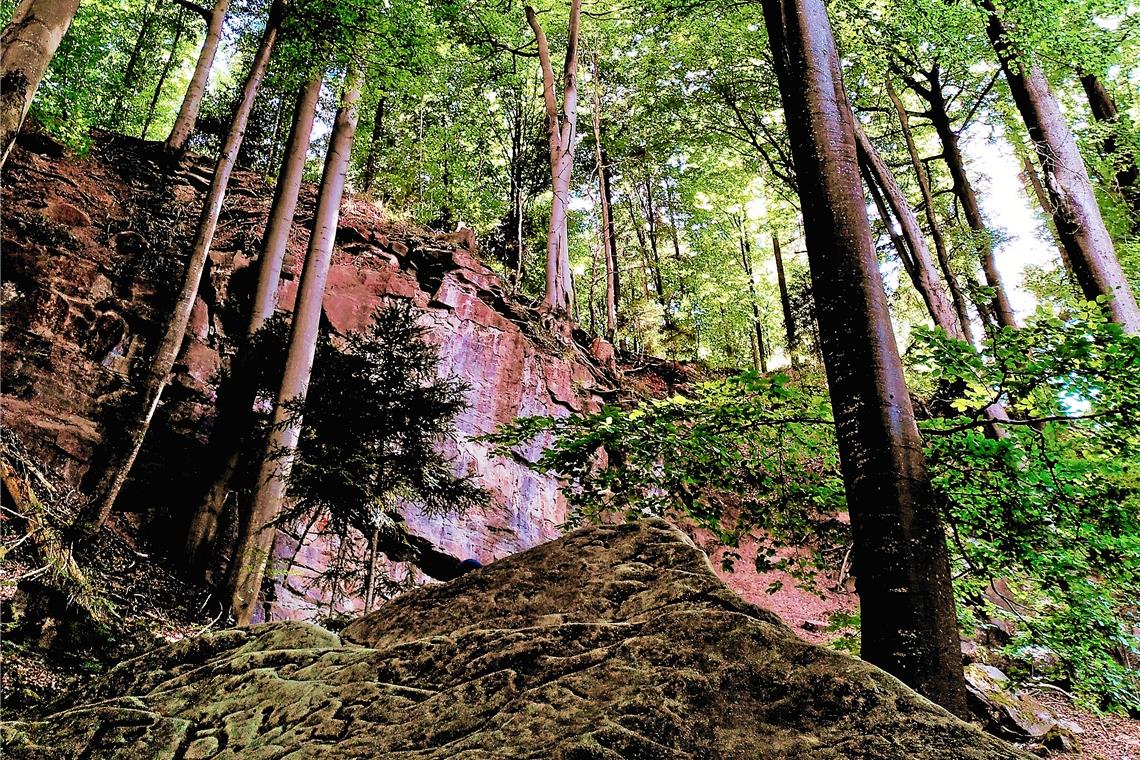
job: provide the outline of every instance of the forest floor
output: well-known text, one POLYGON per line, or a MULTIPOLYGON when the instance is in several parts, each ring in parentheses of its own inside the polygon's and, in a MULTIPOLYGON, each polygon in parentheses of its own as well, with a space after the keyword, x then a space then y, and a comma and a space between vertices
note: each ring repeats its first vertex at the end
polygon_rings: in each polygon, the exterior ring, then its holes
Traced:
MULTIPOLYGON (((10 622, 14 604, 22 604, 15 593, 17 580, 37 570, 18 548, 0 562, 0 605, 5 610, 0 655, 3 700, 0 719, 31 717, 50 711, 51 704, 65 705, 85 684, 118 663, 154 647, 201 634, 227 625, 209 591, 183 581, 148 548, 133 541, 130 530, 120 527, 104 532, 94 549, 78 559, 95 584, 104 590, 115 611, 111 624, 93 627, 80 616, 70 628, 58 621, 70 619, 64 614, 47 615, 48 623, 20 630, 10 622)), ((756 547, 744 545, 735 573, 721 572, 722 578, 745 599, 780 615, 798 635, 810 642, 850 650, 856 639, 850 624, 858 605, 855 595, 845 584, 835 588, 834 578, 821 579, 816 589, 800 589, 793 578, 781 572, 757 573, 750 569, 756 547), (780 590, 769 593, 771 583, 780 582, 780 590)), ((1140 760, 1140 722, 1116 715, 1098 714, 1075 704, 1068 696, 1047 687, 1031 692, 1054 716, 1075 729, 1080 746, 1078 751, 1048 755, 1062 760, 1140 760)), ((713 565, 719 569, 720 551, 712 551, 713 565)), ((9 546, 13 536, 3 537, 9 546)))

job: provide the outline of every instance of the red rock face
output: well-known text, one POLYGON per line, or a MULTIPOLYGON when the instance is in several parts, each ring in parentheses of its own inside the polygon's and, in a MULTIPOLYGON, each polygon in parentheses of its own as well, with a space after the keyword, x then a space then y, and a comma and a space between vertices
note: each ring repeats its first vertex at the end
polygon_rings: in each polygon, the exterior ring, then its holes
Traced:
MULTIPOLYGON (((4 172, 4 387, 1 402, 6 421, 46 463, 77 484, 97 456, 107 416, 130 386, 126 374, 132 362, 152 349, 181 266, 177 245, 164 247, 165 242, 192 234, 193 213, 201 197, 200 166, 186 166, 162 178, 136 154, 124 159, 121 150, 145 151, 144 144, 120 142, 99 148, 87 159, 50 160, 17 149, 4 172), (137 207, 145 202, 160 219, 145 226, 137 207)), ((562 415, 597 407, 611 382, 587 351, 559 344, 541 331, 532 312, 508 298, 497 276, 477 259, 470 230, 438 236, 397 231, 385 226, 370 203, 348 200, 345 204, 324 306, 329 323, 340 333, 363 329, 384 299, 411 299, 421 310, 441 353, 441 372, 461 377, 471 386, 468 409, 457 419, 458 436, 444 444, 460 472, 474 473, 493 496, 489 506, 464 515, 431 517, 406 509, 409 528, 455 556, 489 562, 555 537, 567 511, 553 480, 537 476, 517 462, 496 457, 474 438, 522 415, 562 415)), ((241 326, 268 201, 268 189, 256 176, 239 174, 235 179, 174 377, 152 434, 125 506, 149 514, 158 526, 178 525, 158 502, 168 498, 146 479, 181 457, 199 457, 212 420, 216 383, 241 326)), ((312 576, 328 566, 331 546, 281 533, 274 552, 293 566, 278 583, 271 618, 307 618, 329 601, 326 592, 309 587, 312 576)), ((307 233, 297 224, 279 295, 279 308, 291 310, 307 233)), ((307 189, 297 220, 308 220, 313 198, 307 189)), ((169 477, 153 475, 173 492, 180 489, 169 477)), ((338 607, 356 609, 357 601, 346 599, 338 607)), ((195 486, 190 472, 185 489, 195 486)))

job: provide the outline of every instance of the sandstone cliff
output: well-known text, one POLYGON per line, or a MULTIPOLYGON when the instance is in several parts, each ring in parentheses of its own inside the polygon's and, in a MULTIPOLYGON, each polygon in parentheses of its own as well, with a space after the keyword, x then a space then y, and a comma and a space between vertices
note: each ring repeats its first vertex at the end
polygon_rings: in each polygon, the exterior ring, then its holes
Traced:
MULTIPOLYGON (((118 137, 97 143, 90 157, 68 157, 50 143, 15 150, 5 169, 3 204, 3 349, 5 364, 2 409, 5 421, 43 461, 76 484, 100 455, 101 431, 110 423, 136 358, 152 349, 173 296, 211 166, 200 158, 171 163, 151 144, 118 137)), ((563 414, 596 406, 613 383, 586 352, 545 336, 532 311, 508 296, 497 276, 476 258, 471 234, 436 235, 386 224, 372 203, 351 198, 344 205, 324 309, 332 327, 341 332, 362 328, 383 298, 407 298, 420 307, 442 354, 441 370, 470 382, 469 409, 458 419, 459 436, 446 444, 458 470, 476 472, 495 497, 487 509, 443 520, 408 513, 409 528, 454 555, 489 561, 554 538, 566 508, 552 480, 537 476, 517 462, 494 458, 473 438, 523 414, 563 414)), ((213 420, 217 376, 233 348, 229 335, 239 334, 255 276, 257 251, 272 190, 259 176, 238 172, 223 211, 213 252, 174 378, 123 502, 151 536, 180 536, 192 493, 198 493, 200 451, 213 420)), ((281 556, 297 556, 293 574, 279 583, 272 618, 309 618, 322 595, 306 586, 309 575, 327 563, 323 544, 311 541, 298 548, 295 537, 281 533, 275 549, 281 556)), ((280 292, 280 308, 291 308, 314 201, 313 187, 304 190, 280 292)))
POLYGON ((455 580, 413 591, 347 627, 340 636, 306 623, 286 622, 211 634, 164 647, 117 667, 83 694, 84 704, 34 722, 0 724, 0 736, 11 758, 413 758, 734 759, 997 760, 1024 756, 924 700, 891 676, 854 658, 798 640, 776 617, 741 600, 716 578, 704 555, 683 535, 659 519, 641 523, 583 529, 455 580))

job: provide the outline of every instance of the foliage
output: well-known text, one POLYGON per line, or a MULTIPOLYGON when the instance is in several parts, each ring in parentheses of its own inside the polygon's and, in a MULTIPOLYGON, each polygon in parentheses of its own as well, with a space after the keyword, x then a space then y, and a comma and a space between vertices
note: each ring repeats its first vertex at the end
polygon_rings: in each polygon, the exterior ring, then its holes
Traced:
MULTIPOLYGON (((323 533, 346 546, 330 582, 339 584, 345 576, 357 577, 365 558, 353 545, 354 539, 368 541, 375 531, 390 530, 398 507, 410 505, 435 515, 454 514, 483 501, 487 494, 466 475, 455 475, 455 463, 440 450, 454 433, 455 417, 465 409, 467 386, 456 378, 437 377, 438 350, 426 341, 427 328, 417 323, 415 307, 401 301, 379 308, 369 331, 341 337, 323 331, 317 348, 310 390, 303 402, 295 400, 288 405, 291 419, 305 422, 289 479, 290 505, 279 518, 285 524, 314 524, 320 518, 323 533)), ((265 356, 281 357, 286 335, 283 322, 276 319, 258 333, 252 362, 263 367, 280 367, 280 359, 266 361, 265 356)))
MULTIPOLYGON (((1016 633, 1006 652, 1026 668, 1044 647, 1058 662, 1054 673, 1084 697, 1105 707, 1140 710, 1139 642, 1133 630, 1140 620, 1140 448, 1140 338, 1123 336, 1096 304, 1073 304, 1057 313, 1042 310, 1026 328, 990 333, 981 352, 934 330, 918 330, 909 352, 913 385, 932 416, 921 423, 934 485, 943 501, 958 594, 968 627, 996 617, 1012 617, 1016 633), (999 399, 1012 416, 999 437, 987 435, 984 409, 999 399)), ((575 521, 657 514, 681 518, 707 529, 731 548, 749 534, 761 543, 757 568, 764 571, 778 555, 778 566, 807 582, 814 570, 837 565, 847 538, 839 518, 846 509, 829 410, 820 378, 745 372, 727 379, 698 385, 688 394, 569 418, 523 418, 492 437, 504 453, 538 438, 549 443, 530 466, 563 478, 575 521)))

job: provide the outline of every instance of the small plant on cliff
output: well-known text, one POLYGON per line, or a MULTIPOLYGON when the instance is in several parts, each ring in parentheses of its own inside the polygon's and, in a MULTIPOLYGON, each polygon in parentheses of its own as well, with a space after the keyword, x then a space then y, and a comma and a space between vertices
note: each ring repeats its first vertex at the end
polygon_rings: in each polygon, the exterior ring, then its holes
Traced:
MULTIPOLYGON (((455 417, 465 409, 466 384, 456 378, 438 376, 438 349, 426 341, 427 329, 416 322, 417 311, 402 300, 380 308, 369 331, 340 336, 323 329, 316 353, 312 383, 306 401, 291 408, 292 414, 303 415, 304 426, 289 481, 290 507, 283 512, 282 523, 307 525, 331 540, 337 557, 322 580, 334 599, 343 592, 360 593, 369 609, 384 582, 379 563, 381 553, 394 560, 415 559, 396 510, 402 503, 435 514, 460 511, 484 500, 486 493, 466 475, 456 475, 454 462, 438 449, 455 430, 455 417)), ((261 342, 280 352, 285 339, 283 325, 273 324, 261 342)))

